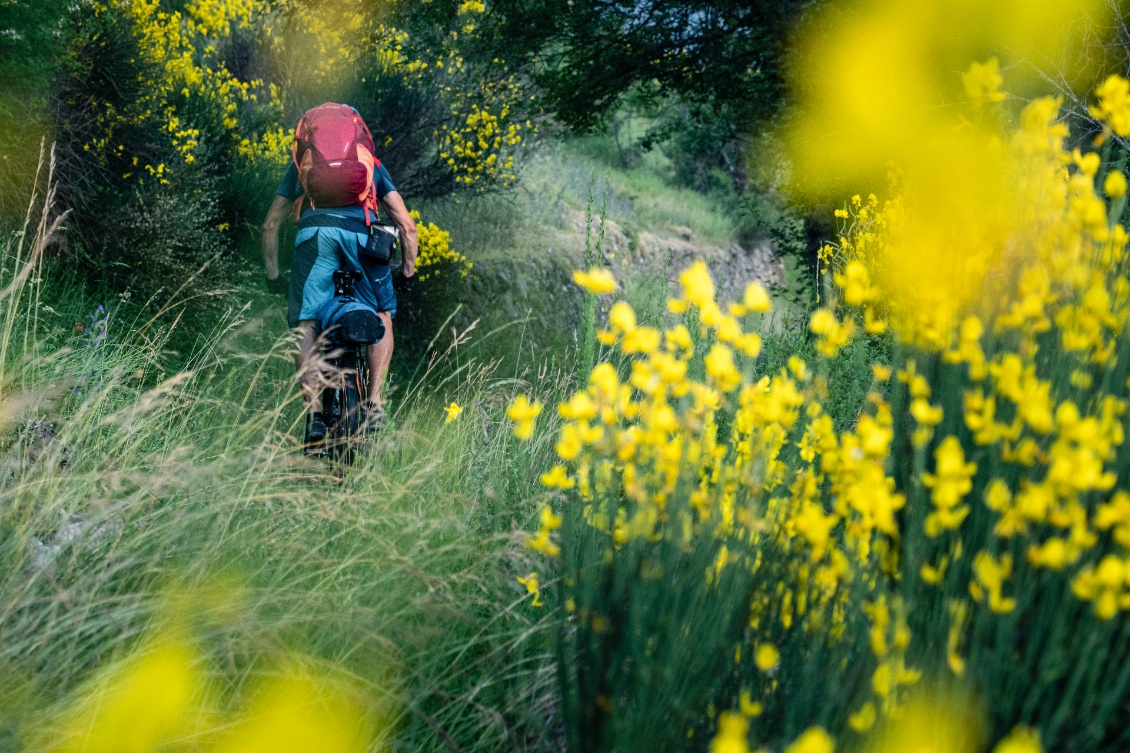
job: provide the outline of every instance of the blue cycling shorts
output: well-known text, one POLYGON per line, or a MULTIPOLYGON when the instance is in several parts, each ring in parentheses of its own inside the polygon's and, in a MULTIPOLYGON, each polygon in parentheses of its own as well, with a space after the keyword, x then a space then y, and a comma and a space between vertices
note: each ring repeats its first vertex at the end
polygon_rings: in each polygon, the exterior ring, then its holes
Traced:
POLYGON ((368 241, 368 232, 363 221, 344 215, 330 215, 323 210, 317 214, 306 213, 299 225, 291 271, 288 299, 288 320, 290 328, 296 327, 302 321, 314 320, 319 309, 334 296, 333 273, 342 268, 361 269, 365 274, 365 279, 355 284, 354 295, 379 312, 387 312, 394 317, 397 310, 397 302, 392 282, 391 265, 377 264, 363 257, 362 251, 368 241))

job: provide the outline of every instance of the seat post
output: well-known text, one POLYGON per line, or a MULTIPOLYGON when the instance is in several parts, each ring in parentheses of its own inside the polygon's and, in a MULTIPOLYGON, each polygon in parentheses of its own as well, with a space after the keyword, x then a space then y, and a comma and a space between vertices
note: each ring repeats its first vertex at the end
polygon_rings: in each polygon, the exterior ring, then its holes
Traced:
POLYGON ((358 270, 347 270, 339 269, 333 273, 333 282, 335 290, 335 296, 354 296, 354 283, 362 278, 362 273, 358 270))

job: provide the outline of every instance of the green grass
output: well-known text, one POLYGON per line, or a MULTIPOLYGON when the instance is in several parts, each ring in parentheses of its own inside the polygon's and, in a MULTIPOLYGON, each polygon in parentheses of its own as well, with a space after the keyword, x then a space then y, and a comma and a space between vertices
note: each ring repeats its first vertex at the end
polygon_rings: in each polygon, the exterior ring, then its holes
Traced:
POLYGON ((168 620, 170 599, 189 604, 190 624, 207 659, 208 673, 225 698, 234 699, 293 651, 344 671, 390 710, 380 732, 405 750, 544 750, 553 731, 546 724, 552 679, 546 616, 514 578, 534 569, 516 531, 532 526, 541 492, 535 478, 545 444, 516 448, 501 410, 516 391, 530 386, 467 363, 428 370, 398 396, 391 427, 351 470, 304 458, 297 450, 302 421, 286 337, 264 353, 244 349, 265 336, 254 310, 234 311, 175 372, 166 351, 171 327, 122 322, 112 307, 105 339, 74 331, 72 320, 98 306, 43 266, 30 233, 26 244, 8 238, 0 287, 17 282, 0 304, 0 415, 4 420, 0 499, 0 750, 21 750, 47 711, 73 707, 94 670, 135 649, 149 632, 168 620), (441 406, 452 400, 467 408, 458 421, 445 426, 441 406), (230 598, 212 599, 219 582, 230 598))

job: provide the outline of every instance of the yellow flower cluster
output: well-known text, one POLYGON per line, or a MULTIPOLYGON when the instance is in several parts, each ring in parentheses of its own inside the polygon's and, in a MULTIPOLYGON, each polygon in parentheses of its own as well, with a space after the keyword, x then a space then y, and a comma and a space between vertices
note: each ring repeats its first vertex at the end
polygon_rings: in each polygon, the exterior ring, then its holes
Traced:
POLYGON ((1005 93, 999 90, 1004 81, 999 69, 999 60, 994 57, 983 63, 973 62, 961 78, 967 95, 973 102, 999 102, 1005 100, 1005 93))
POLYGON ((175 747, 179 741, 190 738, 201 741, 195 748, 212 753, 298 749, 360 753, 372 747, 372 707, 354 685, 311 658, 288 655, 280 667, 251 681, 243 703, 217 703, 210 689, 213 678, 209 676, 207 659, 186 630, 166 628, 140 644, 132 654, 104 665, 76 697, 72 707, 54 714, 38 734, 33 748, 67 751, 135 751, 145 753, 175 747))
MULTIPOLYGON (((587 386, 558 407, 561 425, 555 450, 561 462, 541 477, 544 485, 574 498, 587 525, 606 536, 614 550, 634 542, 670 540, 685 546, 704 539, 725 542, 705 578, 709 584, 736 560, 756 569, 757 564, 739 557, 733 543, 781 552, 792 571, 794 582, 776 582, 753 598, 751 626, 792 628, 795 623, 827 630, 834 636, 843 629, 848 583, 866 583, 880 572, 898 533, 897 514, 906 502, 884 470, 894 432, 889 404, 876 392, 854 430, 838 432, 819 402, 822 388, 802 359, 794 357, 776 374, 756 377, 755 366, 761 347, 758 316, 772 309, 763 287, 751 283, 741 302, 722 307, 715 301, 715 286, 705 265, 698 263, 680 275, 681 295, 668 302, 668 308, 682 317, 664 330, 640 324, 633 309, 623 300, 613 304, 600 339, 624 360, 622 370, 605 361, 593 368, 587 386), (713 340, 707 349, 696 344, 713 340)), ((912 683, 918 675, 904 664, 909 637, 904 620, 880 616, 885 603, 874 606, 876 663, 875 692, 883 702, 894 704, 898 687, 912 683)), ((528 545, 548 555, 558 556, 558 516, 548 511, 528 545)), ((781 659, 775 644, 753 636, 748 654, 760 672, 774 672, 781 659)), ((577 282, 595 295, 610 290, 605 276, 579 272, 577 282)), ((747 692, 742 708, 762 708, 747 692)), ((529 437, 528 425, 518 435, 529 437)))
POLYGON ((1104 139, 1112 132, 1117 135, 1125 137, 1130 134, 1130 81, 1120 76, 1112 75, 1105 80, 1095 91, 1099 101, 1088 109, 1090 114, 1104 125, 1104 139))
MULTIPOLYGON (((889 280, 880 279, 886 316, 897 340, 964 370, 960 405, 934 406, 928 381, 911 369, 902 375, 912 401, 909 409, 921 428, 940 425, 948 409, 958 410, 971 442, 964 446, 958 434, 946 435, 935 448, 935 471, 921 476, 934 507, 923 519, 927 536, 960 531, 971 511, 969 495, 979 465, 966 460, 970 445, 979 448, 980 464, 1002 475, 984 484, 983 503, 994 514, 993 533, 1001 541, 1027 541, 1023 560, 985 550, 974 552, 969 592, 996 612, 1012 612, 1017 602, 1004 595, 1006 583, 1024 566, 1059 571, 1075 568, 1073 591, 1077 597, 1093 602, 1096 615, 1107 620, 1130 605, 1122 590, 1125 542, 1119 538, 1127 506, 1120 492, 1104 500, 1117 483, 1113 465, 1123 441, 1127 405, 1113 371, 1130 321, 1130 282, 1125 275, 1127 231, 1112 219, 1125 203, 1120 173, 1108 167, 1105 179, 1100 154, 1065 150, 1066 127, 1056 121, 1059 101, 1044 97, 1026 106, 1010 143, 1015 174, 1027 177, 1011 235, 993 238, 967 252, 982 259, 973 266, 987 270, 974 295, 930 311, 907 303, 889 280), (1110 530, 1122 553, 1107 553, 1102 534, 1110 530)), ((883 263, 855 250, 888 243, 860 222, 848 230, 835 256, 842 306, 857 311, 874 299, 870 277, 857 270, 860 263, 881 277, 883 263)), ((1114 134, 1130 133, 1130 83, 1113 76, 1100 85, 1092 112, 1114 134)), ((953 553, 942 551, 937 565, 923 564, 922 575, 929 582, 940 582, 953 553)), ((887 234, 898 234, 900 203, 892 202, 879 211, 887 234)), ((916 444, 925 445, 933 431, 916 435, 916 444)))
POLYGON ((189 31, 209 37, 216 37, 228 34, 232 28, 241 29, 250 28, 253 22, 264 10, 261 0, 193 0, 186 7, 189 31))
MULTIPOLYGON (((1010 234, 987 233, 967 271, 976 288, 931 311, 909 300, 886 270, 890 248, 901 248, 902 202, 854 199, 839 214, 852 222, 831 252, 830 305, 815 312, 808 326, 821 361, 811 366, 795 355, 776 373, 758 374, 761 340, 755 315, 771 308, 765 292, 753 284, 740 303, 719 305, 708 269, 699 263, 679 275, 681 293, 667 303, 676 318, 663 328, 641 324, 630 304, 616 301, 598 338, 612 350, 591 372, 587 386, 559 406, 558 464, 542 478, 589 529, 606 538, 608 564, 625 548, 672 541, 685 548, 713 546, 717 553, 702 579, 708 589, 731 567, 774 572, 751 596, 747 652, 755 668, 777 667, 783 658, 766 638, 780 630, 818 632, 832 645, 845 638, 847 626, 866 619, 874 662, 868 697, 860 699, 846 724, 860 734, 891 715, 920 675, 907 600, 882 584, 892 578, 949 616, 948 630, 934 638, 936 666, 963 678, 977 637, 971 626, 1024 613, 1053 576, 1057 593, 1086 602, 1097 620, 1111 620, 1130 607, 1130 494, 1117 489, 1128 410, 1125 353, 1130 352, 1130 282, 1121 217, 1126 193, 1105 188, 1104 162, 1092 153, 1068 153, 1055 99, 1030 102, 1007 143, 1016 180, 1026 177, 1010 234), (826 359, 835 358, 860 330, 896 344, 897 364, 876 363, 866 405, 849 427, 836 427, 827 409, 826 359)), ((593 295, 615 292, 615 283, 598 270, 577 273, 575 281, 593 295)), ((542 524, 530 545, 550 556, 559 555, 558 527, 542 524)), ((737 716, 720 722, 716 748, 739 749, 737 716)), ((742 690, 740 709, 760 709, 763 701, 742 690)), ((1108 81, 1104 117, 1117 120, 1108 81)))
MULTIPOLYGON (((266 30, 277 52, 282 55, 299 55, 308 63, 296 75, 300 77, 305 88, 339 89, 346 72, 357 67, 364 44, 367 29, 367 17, 363 3, 359 0, 347 0, 335 3, 309 3, 298 0, 284 0, 281 4, 282 12, 275 15, 266 30), (287 33, 288 24, 301 31, 296 37, 287 33), (288 49, 296 40, 298 49, 288 49)), ((378 23, 371 31, 391 57, 383 61, 394 65, 399 62, 399 50, 406 34, 378 23)))
POLYGON ((835 357, 843 347, 849 344, 855 332, 855 324, 851 319, 839 320, 833 310, 826 308, 821 308, 814 312, 810 319, 809 326, 810 331, 818 337, 817 348, 819 353, 827 357, 835 357))
MULTIPOLYGON (((540 526, 537 534, 527 539, 527 545, 531 548, 552 557, 560 554, 560 547, 550 539, 550 535, 560 527, 562 522, 561 518, 555 514, 550 507, 544 507, 540 514, 540 526)), ((547 485, 555 485, 554 479, 549 479, 547 485)))
POLYGON ((531 573, 525 577, 518 577, 517 582, 525 587, 528 594, 532 594, 534 598, 530 602, 532 607, 539 607, 544 605, 541 599, 541 592, 540 585, 537 573, 531 573))
POLYGON ((456 106, 456 125, 444 125, 440 156, 451 168, 458 184, 470 186, 488 181, 507 187, 516 180, 513 149, 522 143, 522 128, 532 128, 531 124, 513 123, 509 117, 511 104, 521 93, 517 81, 511 80, 499 86, 488 86, 482 93, 488 102, 499 102, 497 111, 492 112, 489 104, 470 102, 456 106))
MULTIPOLYGON (((460 34, 470 35, 486 7, 480 2, 464 2, 457 13, 460 30, 452 30, 436 51, 424 50, 422 59, 411 59, 405 52, 408 33, 372 19, 361 0, 313 4, 297 0, 190 0, 178 10, 170 10, 159 0, 96 0, 92 5, 94 16, 127 21, 145 65, 138 81, 141 98, 124 109, 107 102, 92 103, 98 122, 84 148, 105 166, 123 154, 126 126, 151 125, 165 133, 178 160, 166 160, 169 171, 198 162, 203 141, 222 146, 225 155, 249 173, 275 172, 287 161, 293 124, 284 122, 284 97, 280 83, 239 79, 226 65, 224 53, 235 33, 253 30, 272 55, 301 58, 305 64, 288 68, 286 85, 305 91, 340 92, 351 87, 350 79, 358 69, 378 67, 382 76, 401 77, 407 86, 423 88, 438 98, 447 115, 433 133, 436 151, 460 188, 510 185, 514 182, 516 150, 536 128, 516 115, 527 98, 516 76, 487 80, 469 67, 459 51, 460 34)), ((145 181, 150 176, 144 167, 121 171, 123 180, 145 181)))
POLYGON ((259 139, 253 140, 249 138, 241 139, 238 146, 238 154, 249 164, 259 164, 277 167, 290 162, 290 147, 294 136, 290 129, 279 127, 272 130, 266 130, 259 139))
POLYGON ((469 86, 467 78, 470 71, 460 50, 460 38, 472 35, 487 6, 480 0, 466 0, 459 5, 456 22, 459 28, 450 31, 444 43, 444 52, 433 53, 433 61, 416 60, 407 64, 406 71, 420 79, 430 74, 440 81, 444 92, 450 94, 450 122, 442 124, 435 135, 440 137, 439 157, 450 169, 458 186, 485 189, 493 185, 508 187, 516 181, 515 152, 526 138, 537 131, 530 120, 521 121, 515 114, 526 95, 518 78, 512 74, 490 79, 479 74, 469 86))
MULTIPOLYGON (((264 85, 261 81, 241 81, 228 70, 217 51, 218 40, 260 21, 270 8, 264 0, 193 0, 181 11, 164 11, 159 0, 134 0, 130 2, 98 2, 92 8, 96 16, 115 14, 128 20, 146 66, 138 82, 142 97, 124 112, 102 102, 95 135, 83 148, 98 155, 111 147, 124 127, 150 123, 166 134, 183 163, 189 165, 197 161, 203 124, 212 117, 220 124, 234 153, 249 159, 267 159, 279 163, 279 130, 268 128, 262 135, 239 130, 241 111, 259 99, 255 92, 264 85), (211 113, 201 121, 200 110, 211 113)), ((140 164, 134 155, 133 168, 121 176, 143 182, 148 175, 167 185, 167 172, 177 167, 140 164)), ((281 102, 274 96, 270 104, 281 112, 281 102)), ((120 157, 126 146, 120 144, 116 150, 120 157)))
POLYGON ((435 223, 423 223, 419 212, 414 210, 409 213, 417 225, 419 249, 416 266, 419 271, 421 281, 440 276, 444 268, 452 268, 459 273, 462 278, 466 278, 471 272, 474 264, 463 255, 450 247, 450 233, 441 229, 435 223))
MULTIPOLYGON (((530 402, 526 395, 518 395, 508 408, 507 415, 515 424, 515 434, 519 439, 526 440, 532 436, 535 426, 535 422, 543 407, 540 402, 530 402)), ((553 486, 550 482, 545 482, 547 486, 553 486)), ((543 475, 543 482, 547 477, 543 475)))

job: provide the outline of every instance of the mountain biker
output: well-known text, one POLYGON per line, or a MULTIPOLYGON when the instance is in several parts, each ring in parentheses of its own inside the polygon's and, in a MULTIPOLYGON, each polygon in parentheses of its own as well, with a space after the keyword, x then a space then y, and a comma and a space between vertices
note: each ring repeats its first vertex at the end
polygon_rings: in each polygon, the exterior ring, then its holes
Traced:
MULTIPOLYGON (((317 331, 314 319, 319 308, 334 296, 333 274, 339 267, 343 256, 355 268, 366 268, 368 283, 358 295, 369 299, 385 326, 385 336, 367 349, 371 382, 368 405, 363 406, 366 431, 379 430, 383 425, 383 402, 380 389, 391 360, 393 349, 392 319, 397 309, 391 264, 374 270, 359 263, 358 251, 368 237, 366 208, 362 204, 334 207, 313 207, 305 197, 297 166, 292 162, 279 186, 263 224, 262 249, 268 288, 281 293, 286 283, 280 275, 278 261, 278 232, 292 206, 300 200, 298 231, 287 294, 289 327, 300 329, 300 343, 295 363, 310 417, 307 423, 306 445, 317 445, 325 439, 326 427, 321 411, 321 391, 317 331)), ((384 165, 378 164, 373 173, 376 199, 391 221, 401 232, 403 260, 401 274, 406 278, 414 277, 418 246, 416 226, 384 165)))

